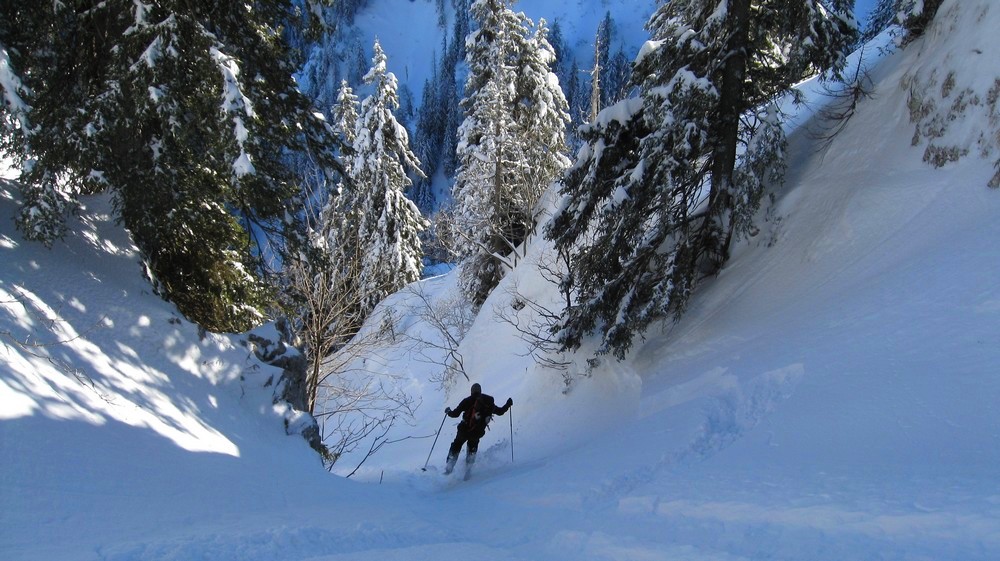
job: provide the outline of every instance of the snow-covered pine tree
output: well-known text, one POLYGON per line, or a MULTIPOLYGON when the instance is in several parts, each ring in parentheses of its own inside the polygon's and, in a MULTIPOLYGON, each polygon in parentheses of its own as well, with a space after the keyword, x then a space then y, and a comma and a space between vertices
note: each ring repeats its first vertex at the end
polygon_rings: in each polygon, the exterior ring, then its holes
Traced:
POLYGON ((463 120, 463 115, 460 103, 459 85, 455 76, 459 58, 459 53, 464 47, 460 49, 458 45, 465 42, 456 39, 453 43, 453 47, 449 49, 449 53, 443 60, 441 79, 439 83, 438 101, 443 112, 441 159, 441 167, 447 177, 454 177, 458 166, 457 150, 458 142, 458 130, 463 120))
POLYGON ((448 47, 443 49, 437 98, 443 114, 441 154, 441 169, 447 177, 454 178, 459 164, 457 156, 458 130, 464 118, 461 106, 461 89, 457 78, 459 62, 466 58, 466 39, 469 33, 471 23, 470 10, 470 0, 453 0, 452 4, 455 10, 455 19, 448 47))
POLYGON ((555 53, 548 39, 548 30, 545 19, 541 19, 517 58, 515 90, 516 95, 513 116, 516 126, 516 139, 521 145, 519 163, 521 171, 519 185, 512 193, 511 207, 526 228, 525 237, 535 224, 534 208, 543 193, 571 164, 567 154, 566 132, 571 121, 568 111, 568 104, 553 69, 555 62, 555 53))
POLYGON ((256 243, 281 229, 287 203, 296 193, 294 178, 286 159, 288 153, 311 152, 322 172, 336 173, 332 152, 338 140, 294 84, 291 52, 279 27, 293 20, 294 10, 289 0, 261 0, 250 10, 238 3, 109 0, 97 3, 78 0, 56 2, 4 2, 0 7, 0 39, 29 94, 31 132, 9 147, 23 164, 24 205, 19 225, 25 235, 47 241, 60 230, 37 223, 38 216, 59 219, 51 203, 105 190, 113 191, 116 211, 146 259, 148 272, 163 295, 175 302, 183 313, 209 330, 243 330, 254 324, 269 299, 262 275, 264 263, 256 243))
MULTIPOLYGON (((338 49, 339 37, 330 31, 322 34, 311 44, 302 39, 303 49, 307 49, 309 54, 302 67, 297 74, 298 83, 303 91, 327 117, 331 116, 329 112, 336 102, 336 97, 342 78, 342 55, 338 49)), ((332 19, 329 11, 323 11, 327 18, 332 19)))
POLYGON ((594 121, 600 110, 617 102, 626 97, 628 90, 631 71, 631 62, 621 49, 613 54, 611 48, 614 39, 615 29, 615 24, 610 12, 607 12, 598 27, 594 42, 594 65, 591 72, 589 121, 594 121))
POLYGON ((407 84, 403 84, 398 88, 399 108, 396 113, 397 120, 404 126, 408 128, 413 121, 416 111, 414 104, 414 94, 411 88, 407 84))
POLYGON ((326 2, 334 11, 339 21, 348 23, 353 22, 356 15, 359 11, 368 5, 369 0, 337 0, 333 3, 328 0, 310 0, 313 2, 326 2))
POLYGON ((562 88, 567 104, 567 110, 571 120, 571 124, 568 128, 568 133, 567 143, 574 146, 576 125, 581 122, 581 113, 576 111, 579 102, 576 98, 579 87, 579 68, 578 63, 563 35, 559 21, 555 20, 552 25, 549 36, 549 41, 555 54, 554 71, 562 88))
POLYGON ((579 347, 585 335, 599 330, 602 341, 596 352, 623 356, 652 321, 669 316, 679 317, 699 275, 717 271, 728 257, 731 240, 747 228, 759 205, 765 184, 782 179, 784 141, 775 112, 767 106, 799 79, 822 68, 841 69, 855 32, 851 12, 840 3, 815 0, 673 0, 661 3, 647 25, 653 36, 636 59, 633 80, 641 95, 608 108, 583 134, 588 145, 583 147, 562 188, 563 199, 546 230, 558 250, 571 254, 571 266, 560 287, 574 300, 552 331, 565 350, 579 347), (748 147, 737 168, 738 146, 748 147))
POLYGON ((447 21, 447 16, 445 6, 445 0, 436 0, 436 9, 438 17, 437 23, 439 28, 443 31, 446 29, 447 21))
POLYGON ((627 97, 629 92, 632 62, 630 58, 625 54, 623 50, 619 49, 606 63, 607 75, 604 81, 603 93, 606 95, 607 105, 611 105, 627 97))
POLYGON ((507 238, 499 207, 505 196, 504 190, 513 184, 510 174, 518 148, 513 139, 514 71, 515 36, 524 29, 523 17, 509 10, 509 0, 475 0, 470 7, 470 14, 477 27, 466 40, 466 56, 469 72, 461 105, 465 118, 458 130, 457 160, 458 167, 452 192, 455 237, 459 256, 467 261, 462 274, 463 288, 475 305, 479 306, 503 275, 502 265, 499 261, 513 249, 507 238))
POLYGON ((347 68, 347 78, 349 83, 358 84, 362 83, 365 75, 369 67, 369 61, 366 55, 364 45, 359 38, 355 38, 345 47, 344 62, 347 68))
MULTIPOLYGON (((701 228, 698 248, 700 265, 706 273, 716 273, 728 259, 733 238, 747 231, 749 218, 757 211, 766 181, 782 181, 784 169, 784 137, 775 112, 767 106, 805 76, 828 68, 834 79, 840 79, 847 53, 858 35, 852 0, 783 0, 777 3, 757 0, 730 1, 722 15, 703 11, 689 22, 670 20, 685 12, 682 6, 674 10, 667 5, 663 19, 652 18, 664 36, 681 38, 692 23, 710 30, 716 25, 727 38, 706 49, 691 42, 679 53, 666 49, 662 54, 670 57, 687 54, 690 61, 708 54, 712 57, 703 67, 689 66, 697 75, 707 77, 718 88, 717 117, 710 128, 712 165, 707 217, 701 228), (736 169, 740 144, 747 147, 739 184, 736 169), (749 126, 741 124, 741 117, 756 112, 749 126)), ((716 1, 701 0, 702 10, 719 8, 716 1)))
POLYGON ((610 12, 608 11, 600 23, 595 38, 595 65, 598 75, 596 79, 600 86, 591 90, 598 92, 598 100, 596 104, 600 109, 613 104, 608 91, 610 75, 611 46, 612 44, 615 24, 610 12))
MULTIPOLYGON (((333 127, 346 147, 353 147, 356 139, 358 115, 358 98, 346 80, 342 80, 337 93, 336 103, 333 107, 333 127)), ((349 175, 350 158, 344 158, 345 173, 349 175)))
POLYGON ((396 77, 386 68, 387 57, 376 39, 371 68, 364 78, 365 82, 373 87, 373 93, 362 101, 354 142, 355 156, 351 166, 353 192, 349 193, 352 222, 356 225, 357 239, 364 259, 360 273, 363 313, 369 312, 387 295, 420 278, 422 250, 419 235, 428 225, 413 202, 405 197, 404 190, 412 183, 405 172, 407 168, 422 176, 419 160, 411 150, 407 131, 397 120, 393 113, 399 106, 396 77))
POLYGON ((455 207, 454 229, 459 243, 459 255, 467 260, 462 273, 463 289, 477 307, 483 302, 511 264, 505 260, 526 238, 533 226, 533 210, 542 191, 568 164, 565 154, 565 129, 569 121, 565 99, 551 68, 555 58, 543 24, 533 35, 528 31, 532 23, 522 14, 512 12, 509 0, 476 0, 469 10, 479 29, 470 34, 466 43, 469 74, 462 103, 465 119, 460 127, 457 153, 459 164, 452 194, 455 207))
MULTIPOLYGON (((562 27, 558 19, 553 21, 549 31, 548 39, 553 51, 555 57, 554 66, 554 70, 561 83, 565 83, 568 77, 568 72, 572 57, 572 53, 563 35, 562 27)), ((565 92, 567 96, 569 92, 565 92)))

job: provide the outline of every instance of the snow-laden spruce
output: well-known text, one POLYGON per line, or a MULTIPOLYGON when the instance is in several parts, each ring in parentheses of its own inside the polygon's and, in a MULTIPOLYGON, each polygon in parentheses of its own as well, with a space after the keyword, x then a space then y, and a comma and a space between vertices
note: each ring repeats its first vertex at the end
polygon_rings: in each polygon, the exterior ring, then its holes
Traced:
POLYGON ((355 131, 354 148, 355 156, 351 164, 351 185, 347 204, 357 229, 357 238, 363 260, 360 277, 363 307, 369 311, 387 295, 418 279, 422 268, 422 247, 419 234, 428 225, 419 210, 403 193, 411 182, 405 171, 409 169, 421 177, 420 162, 410 148, 408 132, 397 120, 393 113, 399 106, 396 76, 386 68, 387 57, 376 39, 371 68, 364 81, 375 89, 362 103, 355 131))
POLYGON ((532 32, 533 23, 522 13, 513 13, 508 0, 476 0, 469 9, 478 29, 469 35, 466 43, 469 74, 461 104, 466 116, 460 128, 457 150, 459 165, 452 193, 454 204, 454 233, 457 243, 457 253, 469 262, 463 269, 463 288, 477 306, 482 303, 512 264, 507 258, 527 237, 534 226, 534 210, 541 193, 570 164, 566 156, 565 128, 570 121, 565 97, 551 68, 555 58, 544 21, 532 32))
POLYGON ((662 4, 646 24, 653 36, 637 57, 632 78, 642 102, 627 101, 607 109, 581 135, 586 144, 561 188, 563 200, 546 230, 559 251, 571 255, 569 269, 560 286, 571 302, 552 331, 564 349, 578 348, 586 335, 598 330, 602 338, 596 352, 625 356, 635 339, 652 321, 665 316, 680 317, 699 276, 717 272, 728 258, 733 239, 748 231, 766 185, 780 183, 784 167, 784 137, 771 104, 796 81, 823 68, 832 68, 835 74, 843 67, 846 48, 853 40, 855 29, 850 9, 835 3, 838 11, 829 11, 819 0, 784 0, 780 2, 699 0, 675 0, 662 4))
MULTIPOLYGON (((337 93, 336 103, 333 108, 333 127, 346 146, 354 146, 357 134, 358 110, 358 98, 346 80, 342 80, 337 93)), ((350 175, 351 159, 346 157, 344 164, 345 174, 350 175)))

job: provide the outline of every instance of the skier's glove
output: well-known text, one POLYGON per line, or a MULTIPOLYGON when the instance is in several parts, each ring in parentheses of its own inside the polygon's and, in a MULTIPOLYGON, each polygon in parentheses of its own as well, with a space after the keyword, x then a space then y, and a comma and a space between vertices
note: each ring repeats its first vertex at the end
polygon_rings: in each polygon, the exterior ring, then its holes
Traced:
POLYGON ((452 409, 450 407, 446 407, 445 412, 446 415, 450 415, 452 413, 452 409))
POLYGON ((512 398, 508 398, 507 402, 506 403, 506 407, 509 408, 513 405, 513 401, 512 398))

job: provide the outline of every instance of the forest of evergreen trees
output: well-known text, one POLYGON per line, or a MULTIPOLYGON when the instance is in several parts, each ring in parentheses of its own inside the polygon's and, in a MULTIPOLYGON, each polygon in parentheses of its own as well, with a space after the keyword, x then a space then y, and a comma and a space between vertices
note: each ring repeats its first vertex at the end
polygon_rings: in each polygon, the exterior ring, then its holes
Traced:
MULTIPOLYGON (((476 24, 470 10, 472 0, 434 0, 441 45, 432 63, 430 76, 423 85, 421 99, 417 100, 405 84, 400 87, 400 109, 397 116, 413 134, 414 151, 424 165, 425 177, 414 177, 414 185, 407 194, 425 214, 432 214, 444 202, 437 199, 431 185, 438 171, 449 181, 453 181, 458 167, 456 156, 459 126, 464 119, 460 103, 464 96, 464 87, 459 70, 466 62, 466 39, 476 24)), ((551 69, 558 78, 566 100, 571 123, 566 127, 567 141, 573 149, 579 146, 575 131, 578 126, 592 119, 593 107, 604 108, 624 98, 629 93, 631 65, 634 54, 622 51, 622 41, 615 40, 617 32, 613 14, 607 12, 594 33, 597 80, 595 84, 591 77, 595 69, 591 60, 579 61, 564 37, 559 20, 548 22, 547 40, 555 54, 551 69), (596 95, 596 105, 591 101, 596 95)), ((333 107, 340 82, 345 79, 352 88, 361 87, 367 67, 366 46, 352 31, 353 17, 372 0, 345 0, 325 15, 330 30, 318 41, 301 41, 299 47, 311 53, 301 74, 305 90, 324 113, 333 107)), ((516 3, 508 3, 511 10, 516 12, 516 3)))
MULTIPOLYGON (((369 45, 347 32, 355 15, 375 0, 255 0, 248 11, 242 3, 110 0, 46 2, 1 1, 0 6, 0 92, 4 96, 0 148, 22 171, 19 228, 24 236, 52 246, 66 232, 64 219, 84 196, 106 192, 141 253, 149 281, 186 316, 208 330, 243 331, 269 318, 284 317, 309 359, 307 408, 313 408, 325 358, 346 344, 381 299, 418 278, 427 253, 462 263, 462 285, 474 310, 517 262, 517 249, 534 231, 550 239, 561 259, 558 281, 567 303, 549 327, 549 337, 562 351, 576 350, 590 333, 601 336, 595 352, 623 356, 651 322, 680 315, 699 279, 724 267, 732 242, 750 231, 767 189, 782 182, 785 144, 775 103, 795 82, 821 71, 838 80, 848 51, 858 39, 850 0, 676 0, 659 4, 647 26, 652 38, 638 54, 612 50, 615 20, 609 12, 594 32, 594 63, 582 68, 563 37, 559 22, 531 21, 508 0, 435 0, 441 46, 419 100, 387 68, 387 57, 377 41, 369 45), (552 218, 536 214, 539 198, 556 181, 561 199, 552 218), (451 196, 439 201, 432 186, 436 176, 448 182, 451 196)), ((936 1, 881 0, 872 17, 868 37, 901 13, 915 31, 932 16, 936 1)))

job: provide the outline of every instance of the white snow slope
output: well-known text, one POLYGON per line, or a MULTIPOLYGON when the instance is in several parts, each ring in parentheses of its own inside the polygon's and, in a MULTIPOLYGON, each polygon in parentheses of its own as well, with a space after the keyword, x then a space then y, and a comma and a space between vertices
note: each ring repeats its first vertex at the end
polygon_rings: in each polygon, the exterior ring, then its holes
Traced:
MULTIPOLYGON (((1000 8, 988 0, 945 0, 938 22, 918 41, 874 65, 875 97, 862 102, 844 131, 825 148, 806 132, 816 123, 801 115, 791 140, 788 178, 758 236, 743 242, 728 267, 699 292, 682 322, 656 332, 624 363, 604 361, 564 391, 561 374, 533 363, 510 326, 482 313, 461 347, 468 373, 500 400, 513 396, 512 416, 495 418, 471 482, 438 474, 454 423, 446 423, 427 472, 421 472, 432 439, 409 439, 382 447, 351 480, 326 473, 301 438, 286 436, 264 383, 275 372, 256 363, 236 336, 204 335, 148 291, 133 246, 110 218, 106 200, 90 199, 70 239, 50 250, 22 241, 11 226, 17 203, 11 183, 0 185, 0 342, 0 560, 25 560, 440 560, 454 557, 535 560, 988 560, 1000 558, 1000 276, 1000 193, 984 186, 994 172, 990 126, 996 110, 987 100, 1000 66, 995 56, 1000 8), (957 92, 972 91, 964 114, 946 122, 939 140, 967 148, 971 155, 937 170, 921 161, 925 140, 914 146, 903 76, 949 107, 957 92)), ((446 404, 454 406, 467 390, 464 380, 445 396, 428 379, 436 369, 403 344, 382 350, 377 367, 408 377, 408 389, 423 402, 413 426, 398 427, 391 438, 434 435, 446 404)), ((535 239, 526 258, 485 306, 507 310, 512 289, 544 302, 556 298, 531 264, 544 254, 544 244, 535 239)), ((418 285, 435 301, 445 300, 455 281, 448 275, 418 285)), ((400 335, 425 329, 415 316, 402 314, 400 335)), ((403 292, 386 303, 402 312, 414 298, 403 292)), ((337 472, 350 472, 361 458, 356 454, 338 462, 337 472)))

